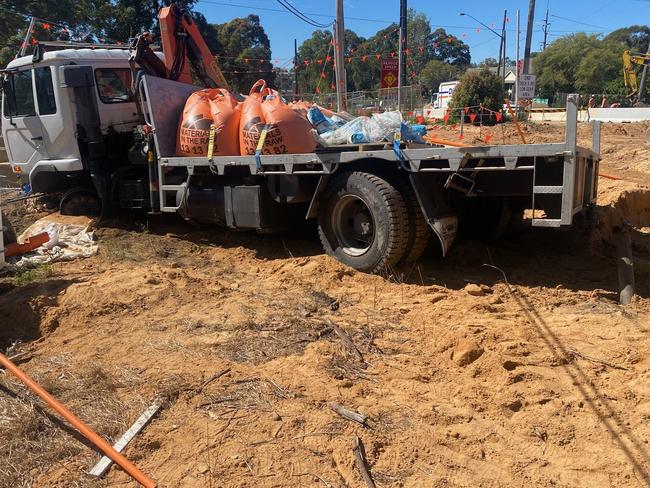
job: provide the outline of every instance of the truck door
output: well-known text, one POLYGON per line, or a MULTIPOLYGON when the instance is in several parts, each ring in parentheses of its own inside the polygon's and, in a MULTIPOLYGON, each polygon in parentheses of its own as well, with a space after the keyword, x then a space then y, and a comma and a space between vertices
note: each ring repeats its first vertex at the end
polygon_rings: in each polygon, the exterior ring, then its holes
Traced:
POLYGON ((4 81, 3 100, 3 117, 2 130, 9 161, 23 173, 28 174, 32 166, 40 160, 48 157, 43 138, 43 133, 41 123, 36 111, 33 77, 33 69, 27 69, 10 74, 4 81))

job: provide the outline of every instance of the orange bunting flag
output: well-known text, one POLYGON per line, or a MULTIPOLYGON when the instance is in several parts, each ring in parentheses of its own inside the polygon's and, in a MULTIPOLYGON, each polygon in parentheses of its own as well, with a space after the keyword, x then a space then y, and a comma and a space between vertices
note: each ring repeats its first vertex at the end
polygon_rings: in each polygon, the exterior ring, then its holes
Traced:
POLYGON ((42 28, 46 30, 50 30, 50 26, 51 27, 49 23, 45 22, 43 23, 42 24, 42 28))
POLYGON ((322 78, 326 78, 326 74, 323 72, 321 72, 320 77, 322 78))
POLYGON ((502 114, 499 112, 498 111, 495 115, 497 122, 500 122, 502 118, 502 114))
POLYGON ((489 144, 491 139, 491 135, 490 134, 486 134, 485 137, 485 143, 488 144, 489 144))
POLYGON ((469 116, 471 123, 473 124, 476 118, 476 114, 475 113, 471 113, 469 116))
POLYGON ((461 133, 459 136, 459 140, 463 140, 464 139, 464 135, 461 133))
POLYGON ((326 62, 328 62, 332 60, 332 56, 327 55, 325 59, 326 59, 326 62))
POLYGON ((322 59, 318 59, 317 62, 320 66, 321 65, 323 64, 323 60, 322 59))
POLYGON ((365 56, 362 56, 362 61, 365 61, 363 62, 367 61, 368 56, 367 55, 363 55, 365 56))
POLYGON ((445 124, 448 122, 449 118, 449 112, 445 112, 444 116, 443 117, 445 124))
POLYGON ((309 65, 309 60, 304 60, 304 65, 307 66, 309 65))
POLYGON ((453 37, 450 37, 447 39, 449 44, 451 44, 453 41, 453 37))
POLYGON ((31 40, 31 44, 34 45, 38 44, 38 40, 36 38, 32 38, 31 40))
POLYGON ((315 92, 318 94, 322 93, 321 92, 319 87, 318 86, 315 88, 315 92))
POLYGON ((244 63, 247 64, 248 64, 249 59, 245 57, 244 59, 244 63))
POLYGON ((331 84, 330 87, 332 90, 336 89, 336 85, 335 84, 331 84))
POLYGON ((465 114, 469 113, 469 107, 467 106, 465 106, 464 109, 465 114))
POLYGON ((348 65, 349 64, 352 62, 352 57, 351 57, 347 58, 348 65))
POLYGON ((382 58, 381 57, 381 54, 379 53, 378 53, 374 56, 378 59, 382 58))

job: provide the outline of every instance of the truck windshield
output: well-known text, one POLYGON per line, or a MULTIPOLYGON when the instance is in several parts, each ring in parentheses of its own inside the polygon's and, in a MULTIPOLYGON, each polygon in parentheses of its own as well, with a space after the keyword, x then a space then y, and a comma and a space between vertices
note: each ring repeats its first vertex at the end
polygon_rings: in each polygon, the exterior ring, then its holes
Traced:
POLYGON ((5 99, 4 114, 8 117, 12 117, 35 116, 35 108, 32 85, 32 73, 30 69, 29 71, 16 72, 15 74, 9 76, 8 83, 5 83, 5 91, 4 95, 5 99))
POLYGON ((95 76, 100 99, 104 103, 133 102, 133 96, 130 89, 131 83, 131 73, 130 69, 124 68, 104 68, 95 70, 95 76))

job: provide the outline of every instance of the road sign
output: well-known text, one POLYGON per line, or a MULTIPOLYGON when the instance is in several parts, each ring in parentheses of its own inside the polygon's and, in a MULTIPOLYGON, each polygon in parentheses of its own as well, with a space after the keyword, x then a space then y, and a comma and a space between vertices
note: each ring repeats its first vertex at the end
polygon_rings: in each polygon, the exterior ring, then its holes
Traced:
POLYGON ((536 79, 535 75, 525 74, 519 75, 517 80, 518 84, 518 99, 530 99, 534 98, 535 94, 535 89, 536 79))
POLYGON ((398 59, 392 58, 383 58, 381 62, 381 88, 390 88, 397 87, 398 83, 399 70, 399 66, 398 59))

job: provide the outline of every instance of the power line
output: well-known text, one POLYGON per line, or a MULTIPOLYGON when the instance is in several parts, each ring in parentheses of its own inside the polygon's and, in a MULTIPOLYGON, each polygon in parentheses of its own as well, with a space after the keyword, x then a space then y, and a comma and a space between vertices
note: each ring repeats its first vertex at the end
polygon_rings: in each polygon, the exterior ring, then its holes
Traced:
POLYGON ((332 23, 326 24, 322 24, 315 21, 304 14, 299 10, 284 0, 277 0, 278 3, 283 6, 287 10, 294 15, 305 22, 315 27, 320 28, 327 28, 334 24, 332 23))
POLYGON ((572 19, 552 14, 551 13, 551 17, 557 18, 563 20, 590 27, 592 27, 600 29, 608 29, 605 27, 601 26, 587 23, 572 19))

